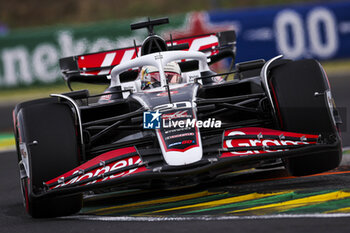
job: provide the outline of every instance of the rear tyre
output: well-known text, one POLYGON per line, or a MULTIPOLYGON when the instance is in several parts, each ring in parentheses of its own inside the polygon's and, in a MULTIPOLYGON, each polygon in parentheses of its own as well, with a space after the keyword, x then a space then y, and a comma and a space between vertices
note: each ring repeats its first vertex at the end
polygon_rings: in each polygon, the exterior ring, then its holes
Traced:
POLYGON ((329 143, 336 143, 334 150, 297 157, 293 158, 285 159, 285 166, 291 175, 297 176, 308 175, 323 172, 337 167, 341 161, 342 155, 340 139, 335 120, 335 114, 336 112, 330 92, 328 80, 324 71, 320 64, 316 60, 309 60, 291 61, 273 68, 270 73, 270 77, 269 84, 271 88, 278 120, 282 130, 308 134, 321 134, 324 139, 329 143))
POLYGON ((28 213, 34 218, 53 217, 73 214, 79 211, 82 206, 82 194, 77 194, 68 196, 48 197, 44 198, 36 196, 43 192, 44 187, 43 183, 52 179, 78 166, 78 151, 73 112, 67 104, 57 102, 55 98, 49 98, 24 103, 17 106, 14 112, 15 132, 21 178, 20 182, 22 190, 24 204, 28 213))

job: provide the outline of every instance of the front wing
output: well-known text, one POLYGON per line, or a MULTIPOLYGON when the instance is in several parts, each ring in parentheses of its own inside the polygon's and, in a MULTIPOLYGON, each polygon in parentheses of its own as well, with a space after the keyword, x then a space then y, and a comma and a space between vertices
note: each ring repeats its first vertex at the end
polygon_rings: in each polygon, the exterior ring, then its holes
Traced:
POLYGON ((72 170, 62 175, 44 183, 46 189, 35 196, 60 195, 70 194, 94 189, 126 187, 141 188, 155 181, 164 187, 174 187, 203 182, 221 174, 255 167, 266 160, 312 155, 327 151, 330 153, 339 151, 340 145, 340 141, 337 137, 332 143, 327 143, 323 142, 319 135, 301 134, 261 128, 251 127, 228 130, 224 132, 222 140, 222 148, 216 149, 216 156, 206 157, 195 163, 182 166, 171 166, 165 165, 157 167, 148 166, 148 162, 142 159, 143 151, 139 151, 133 146, 113 150, 102 154, 94 158, 72 170))

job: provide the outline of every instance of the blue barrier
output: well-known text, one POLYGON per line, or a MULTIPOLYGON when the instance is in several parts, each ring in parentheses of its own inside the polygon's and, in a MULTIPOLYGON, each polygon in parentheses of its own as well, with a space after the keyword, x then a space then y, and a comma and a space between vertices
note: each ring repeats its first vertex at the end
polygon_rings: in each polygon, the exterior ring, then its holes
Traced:
POLYGON ((278 6, 230 10, 210 11, 209 16, 210 21, 214 24, 231 22, 237 30, 237 62, 253 59, 263 58, 268 59, 282 53, 285 57, 293 59, 310 58, 315 58, 319 60, 328 60, 346 58, 350 58, 350 2, 337 2, 333 3, 326 3, 278 6))

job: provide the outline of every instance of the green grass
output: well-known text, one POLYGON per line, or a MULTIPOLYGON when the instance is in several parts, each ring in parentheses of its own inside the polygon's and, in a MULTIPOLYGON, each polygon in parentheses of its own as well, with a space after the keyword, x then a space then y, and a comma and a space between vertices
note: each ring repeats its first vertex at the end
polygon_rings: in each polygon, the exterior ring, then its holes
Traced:
POLYGON ((328 74, 333 74, 346 73, 350 74, 350 60, 337 60, 333 61, 321 62, 322 65, 327 73, 328 74))
MULTIPOLYGON (((49 97, 49 94, 70 92, 70 91, 66 84, 62 83, 60 84, 44 85, 40 85, 24 87, 12 88, 0 89, 0 104, 15 103, 33 99, 49 97)), ((79 84, 73 86, 74 90, 88 89, 91 94, 101 93, 106 89, 106 85, 79 84)))

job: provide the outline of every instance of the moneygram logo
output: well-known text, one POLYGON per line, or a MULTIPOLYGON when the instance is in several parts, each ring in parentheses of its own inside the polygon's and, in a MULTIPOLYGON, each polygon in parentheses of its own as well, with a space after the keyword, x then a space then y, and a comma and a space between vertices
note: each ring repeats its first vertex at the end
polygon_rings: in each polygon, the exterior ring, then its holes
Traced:
POLYGON ((143 117, 143 125, 144 129, 160 129, 161 127, 166 128, 195 128, 193 127, 202 128, 221 128, 222 121, 213 118, 209 118, 203 121, 202 120, 198 120, 194 118, 185 111, 177 111, 175 112, 162 114, 158 111, 154 111, 144 112, 143 117))

